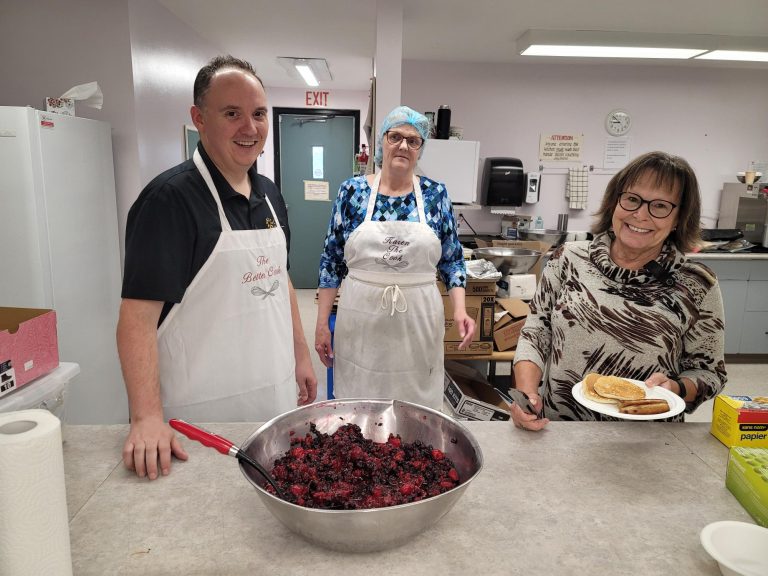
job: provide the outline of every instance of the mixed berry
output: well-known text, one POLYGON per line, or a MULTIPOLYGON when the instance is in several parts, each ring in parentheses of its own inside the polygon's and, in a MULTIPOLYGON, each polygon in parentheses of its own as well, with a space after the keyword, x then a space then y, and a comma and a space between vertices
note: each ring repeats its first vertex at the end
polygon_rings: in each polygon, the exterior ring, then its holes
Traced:
MULTIPOLYGON (((386 442, 378 443, 363 437, 360 427, 354 424, 346 424, 330 435, 318 431, 315 424, 310 423, 310 432, 303 437, 291 438, 289 450, 280 458, 275 460, 272 474, 288 501, 303 507, 346 510, 378 508, 414 502, 443 493, 459 485, 459 476, 451 460, 440 450, 419 441, 404 443, 399 436, 390 434, 386 442)), ((274 489, 266 484, 265 489, 274 494, 274 489)))

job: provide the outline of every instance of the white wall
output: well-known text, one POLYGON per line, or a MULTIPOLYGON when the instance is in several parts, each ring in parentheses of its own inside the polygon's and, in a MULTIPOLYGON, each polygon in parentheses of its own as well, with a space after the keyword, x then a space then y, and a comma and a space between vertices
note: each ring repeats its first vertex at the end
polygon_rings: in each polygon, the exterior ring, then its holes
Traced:
MULTIPOLYGON (((768 160, 768 108, 765 104, 768 91, 768 76, 751 70, 673 66, 567 65, 543 64, 513 65, 405 61, 403 65, 403 103, 422 111, 434 110, 445 102, 452 107, 452 124, 464 127, 464 139, 480 141, 480 157, 503 156, 520 158, 526 171, 538 170, 539 133, 575 133, 584 135, 583 163, 602 167, 603 149, 607 136, 604 127, 605 115, 614 108, 624 108, 632 113, 631 158, 651 150, 661 150, 685 157, 697 173, 702 191, 704 224, 714 228, 723 181, 735 181, 735 171, 744 170, 751 160, 768 160)), ((558 213, 570 212, 569 229, 587 230, 610 175, 591 177, 588 210, 568 210, 564 194, 565 175, 545 175, 542 180, 540 204, 520 208, 519 213, 543 216, 545 227, 556 227, 558 213)), ((465 211, 474 228, 497 233, 499 218, 485 211, 465 211)))
MULTIPOLYGON (((265 86, 270 109, 269 114, 270 122, 272 122, 273 116, 272 108, 277 107, 300 108, 358 110, 360 114, 360 143, 368 143, 363 128, 369 104, 369 91, 339 90, 330 90, 327 101, 327 106, 321 108, 313 106, 307 106, 306 91, 323 91, 323 87, 300 89, 282 88, 265 86)), ((260 173, 274 180, 274 132, 278 127, 271 124, 269 137, 262 154, 258 161, 258 168, 260 173)))
POLYGON ((43 109, 45 96, 58 96, 74 85, 97 80, 104 94, 104 103, 101 111, 76 105, 76 115, 111 123, 112 131, 120 241, 123 252, 125 224, 128 210, 144 185, 158 173, 183 160, 183 124, 190 123, 189 111, 192 101, 192 86, 197 69, 221 50, 203 40, 153 0, 112 0, 97 2, 90 0, 36 0, 32 2, 3 2, 0 22, 0 79, 0 105, 26 105, 43 109))
MULTIPOLYGON (((192 125, 190 110, 193 103, 193 86, 197 71, 214 56, 224 53, 222 49, 201 38, 163 6, 152 0, 144 0, 130 3, 130 28, 136 122, 138 135, 139 169, 141 188, 160 173, 184 160, 184 125, 192 125)), ((121 201, 126 212, 135 199, 140 190, 122 194, 121 201)))
POLYGON ((29 106, 44 110, 44 97, 58 96, 75 85, 97 80, 104 94, 104 102, 101 111, 76 104, 76 115, 109 122, 112 128, 116 186, 118 195, 139 186, 136 116, 134 107, 128 1, 124 0, 97 2, 90 0, 37 0, 33 2, 4 2, 0 19, 0 72, 0 105, 29 106))

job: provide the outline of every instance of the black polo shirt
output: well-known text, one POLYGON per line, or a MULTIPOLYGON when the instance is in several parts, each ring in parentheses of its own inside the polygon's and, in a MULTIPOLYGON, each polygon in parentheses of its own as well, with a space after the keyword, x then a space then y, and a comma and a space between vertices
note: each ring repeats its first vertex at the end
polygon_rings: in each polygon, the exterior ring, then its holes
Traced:
MULTIPOLYGON (((129 211, 126 232, 125 263, 122 298, 165 301, 160 318, 160 324, 175 303, 180 303, 187 288, 212 252, 221 232, 221 225, 216 203, 194 162, 190 159, 160 174, 145 187, 129 211)), ((269 198, 290 247, 290 234, 285 203, 276 185, 266 177, 257 174, 255 166, 249 170, 252 189, 250 198, 246 198, 231 187, 199 143, 198 149, 209 171, 219 194, 225 214, 233 230, 263 229, 276 226, 265 197, 269 198)))

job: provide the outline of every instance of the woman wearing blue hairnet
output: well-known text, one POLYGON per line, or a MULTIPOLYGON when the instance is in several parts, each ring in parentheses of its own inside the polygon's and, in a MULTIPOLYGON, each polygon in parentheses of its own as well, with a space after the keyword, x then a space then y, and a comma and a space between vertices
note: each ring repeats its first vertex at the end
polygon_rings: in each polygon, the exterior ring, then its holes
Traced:
POLYGON ((337 398, 366 397, 405 400, 437 409, 442 407, 444 314, 442 299, 436 285, 436 269, 440 273, 450 296, 454 318, 463 339, 460 348, 466 347, 473 338, 475 324, 465 311, 466 271, 450 202, 444 185, 425 176, 415 177, 416 164, 426 144, 429 128, 427 117, 401 105, 387 115, 378 134, 374 163, 382 170, 376 175, 354 177, 342 183, 334 204, 320 264, 319 300, 315 347, 323 363, 334 368, 334 391, 337 398), (342 279, 344 283, 339 301, 332 349, 328 319, 342 279))

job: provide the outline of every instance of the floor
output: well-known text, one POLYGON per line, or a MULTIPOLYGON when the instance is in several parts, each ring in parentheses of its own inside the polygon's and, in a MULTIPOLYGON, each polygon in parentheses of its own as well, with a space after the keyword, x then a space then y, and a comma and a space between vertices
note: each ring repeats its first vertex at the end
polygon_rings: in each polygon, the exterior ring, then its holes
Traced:
MULTIPOLYGON (((737 361, 729 361, 727 365, 728 379, 724 392, 731 395, 759 395, 768 396, 768 363, 744 363, 737 361)), ((314 351, 314 333, 317 310, 315 302, 315 290, 305 289, 296 290, 302 322, 307 340, 312 356, 315 372, 318 377, 318 399, 326 399, 327 371, 314 351)), ((692 415, 686 415, 686 420, 693 422, 707 422, 711 421, 713 399, 701 405, 692 415)), ((509 363, 499 363, 497 370, 497 375, 509 374, 509 363)))

